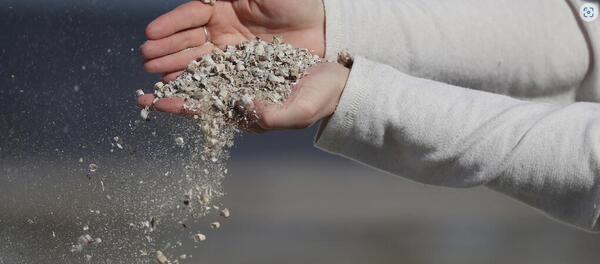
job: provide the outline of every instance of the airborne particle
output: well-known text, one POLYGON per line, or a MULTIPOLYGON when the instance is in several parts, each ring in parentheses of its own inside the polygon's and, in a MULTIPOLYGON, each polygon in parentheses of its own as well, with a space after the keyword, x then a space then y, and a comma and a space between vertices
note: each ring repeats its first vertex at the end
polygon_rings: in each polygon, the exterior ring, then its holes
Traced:
POLYGON ((215 229, 215 230, 220 228, 221 226, 222 225, 218 222, 214 222, 210 224, 211 229, 215 229))
POLYGON ((223 208, 225 209, 221 210, 220 215, 221 216, 225 218, 229 218, 230 216, 230 212, 228 208, 223 208))
POLYGON ((182 137, 178 137, 175 139, 175 143, 179 146, 184 146, 185 144, 185 142, 183 138, 182 137))
POLYGON ((89 171, 93 173, 97 171, 98 170, 98 166, 96 164, 92 163, 90 164, 89 165, 89 171))
POLYGON ((159 264, 169 264, 170 262, 166 256, 165 256, 163 252, 159 251, 157 251, 156 254, 156 258, 159 264))
POLYGON ((198 242, 204 241, 206 240, 206 236, 203 234, 199 234, 201 233, 197 234, 194 237, 195 241, 198 242))
POLYGON ((140 115, 143 120, 148 120, 149 118, 149 114, 150 112, 149 107, 146 107, 141 110, 140 115))

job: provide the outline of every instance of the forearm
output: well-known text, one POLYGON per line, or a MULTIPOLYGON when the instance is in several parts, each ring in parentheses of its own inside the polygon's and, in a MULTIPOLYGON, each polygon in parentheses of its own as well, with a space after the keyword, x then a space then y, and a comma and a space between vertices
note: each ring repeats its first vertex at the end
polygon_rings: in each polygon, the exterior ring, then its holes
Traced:
POLYGON ((578 103, 563 108, 556 105, 520 101, 509 97, 462 88, 406 75, 386 66, 358 58, 354 66, 338 108, 327 124, 323 125, 317 147, 422 183, 456 187, 467 187, 485 185, 516 198, 562 220, 590 230, 598 230, 597 221, 599 209, 594 204, 599 201, 598 186, 600 162, 600 104, 578 103))
POLYGON ((533 97, 550 93, 558 93, 576 87, 584 78, 589 66, 589 53, 586 41, 571 9, 564 0, 532 0, 528 1, 512 0, 470 0, 436 1, 405 0, 401 1, 381 0, 361 1, 325 0, 326 12, 326 57, 334 60, 339 51, 346 50, 353 54, 392 66, 400 71, 419 77, 436 80, 460 86, 516 96, 533 97))

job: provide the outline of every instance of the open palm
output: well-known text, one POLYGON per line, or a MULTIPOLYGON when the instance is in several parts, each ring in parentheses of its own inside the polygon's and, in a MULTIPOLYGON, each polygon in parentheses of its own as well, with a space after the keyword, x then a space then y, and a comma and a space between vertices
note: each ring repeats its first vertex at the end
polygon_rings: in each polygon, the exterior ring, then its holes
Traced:
MULTIPOLYGON (((247 106, 251 110, 255 113, 258 118, 255 123, 251 124, 247 129, 252 132, 266 132, 274 130, 291 129, 300 129, 305 128, 322 119, 333 114, 339 101, 349 75, 350 70, 340 64, 334 63, 321 63, 312 67, 307 75, 301 79, 299 83, 293 87, 291 94, 283 104, 273 104, 256 101, 247 106)), ((138 105, 141 107, 152 107, 158 111, 180 115, 192 115, 184 108, 185 101, 180 98, 168 98, 159 100, 155 103, 153 94, 147 94, 138 98, 138 105)))
POLYGON ((210 52, 215 46, 220 47, 241 42, 256 37, 269 40, 275 35, 282 35, 286 41, 296 47, 305 48, 322 57, 325 49, 324 16, 324 8, 321 0, 230 0, 228 1, 217 1, 214 6, 207 5, 197 1, 187 3, 156 19, 147 27, 146 34, 149 40, 141 47, 142 54, 146 60, 145 67, 147 72, 162 74, 166 80, 171 80, 178 76, 190 62, 210 52), (212 43, 206 43, 207 39, 204 30, 204 26, 208 32, 212 43))

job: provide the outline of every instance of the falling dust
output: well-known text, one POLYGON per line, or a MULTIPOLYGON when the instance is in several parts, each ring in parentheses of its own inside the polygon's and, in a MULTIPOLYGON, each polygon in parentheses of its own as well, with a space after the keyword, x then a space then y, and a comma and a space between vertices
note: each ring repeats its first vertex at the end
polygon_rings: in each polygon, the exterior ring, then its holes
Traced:
MULTIPOLYGON (((171 192, 173 196, 180 194, 183 202, 175 207, 184 209, 185 215, 169 215, 180 220, 181 225, 208 214, 215 209, 219 209, 215 202, 220 200, 224 194, 222 187, 222 181, 228 171, 226 164, 229 157, 229 150, 233 146, 236 135, 256 121, 257 115, 252 109, 252 102, 256 100, 271 103, 281 103, 290 95, 292 88, 306 73, 309 68, 320 61, 319 57, 304 49, 297 49, 286 43, 279 37, 274 37, 273 42, 269 43, 258 39, 227 47, 223 50, 218 49, 196 61, 192 62, 184 73, 175 80, 166 84, 160 82, 155 85, 155 101, 166 98, 179 98, 185 101, 184 112, 194 119, 197 132, 203 142, 191 142, 195 147, 188 163, 184 168, 186 183, 192 183, 189 188, 183 192, 171 192)), ((165 252, 159 250, 155 253, 159 263, 171 263, 165 252)), ((206 241, 206 235, 199 233, 193 236, 196 242, 206 241)), ((220 211, 220 217, 230 218, 230 211, 226 208, 220 211)), ((209 227, 215 231, 221 228, 221 222, 212 222, 209 227)), ((147 107, 141 111, 142 118, 147 119, 151 108, 147 107)), ((177 145, 185 145, 185 138, 179 137, 174 140, 177 145)), ((155 225, 144 223, 145 227, 151 230, 155 225)))
MULTIPOLYGON (((157 139, 164 135, 145 130, 144 124, 160 124, 158 128, 175 124, 170 139, 161 141, 149 152, 147 161, 139 160, 140 154, 127 135, 114 135, 107 140, 110 145, 110 152, 122 158, 107 160, 96 160, 92 157, 81 157, 78 162, 85 171, 87 182, 69 192, 89 192, 90 201, 67 200, 69 207, 81 208, 77 215, 61 215, 73 219, 73 223, 64 222, 59 226, 44 226, 43 234, 51 234, 51 241, 72 241, 64 246, 66 252, 62 254, 59 245, 52 251, 62 255, 59 259, 79 259, 86 263, 180 263, 196 259, 188 251, 191 244, 196 246, 208 242, 214 233, 227 226, 224 221, 231 217, 231 212, 221 204, 225 194, 222 183, 227 172, 227 161, 236 136, 257 118, 251 107, 253 101, 258 100, 273 103, 282 103, 291 92, 292 86, 305 75, 309 67, 319 62, 319 58, 304 49, 296 49, 276 37, 271 44, 257 39, 218 50, 190 64, 186 72, 177 79, 167 84, 157 82, 154 93, 157 98, 180 98, 186 100, 185 109, 188 115, 184 117, 150 114, 150 108, 142 110, 142 117, 153 122, 137 121, 130 125, 134 134, 150 133, 157 139), (160 144, 169 144, 180 150, 175 153, 162 153, 160 144), (156 163, 151 162, 158 159, 165 161, 161 163, 163 174, 157 178, 156 163), (144 172, 144 162, 150 162, 153 172, 144 172), (111 175, 122 178, 119 185, 111 175), (76 230, 68 227, 73 225, 79 226, 76 230), (131 152, 129 158, 124 158, 127 152, 131 152), (187 235, 182 239, 181 232, 187 235)), ((48 219, 32 219, 28 225, 36 228, 38 221, 47 223, 48 219)), ((49 208, 52 217, 57 210, 49 208)))

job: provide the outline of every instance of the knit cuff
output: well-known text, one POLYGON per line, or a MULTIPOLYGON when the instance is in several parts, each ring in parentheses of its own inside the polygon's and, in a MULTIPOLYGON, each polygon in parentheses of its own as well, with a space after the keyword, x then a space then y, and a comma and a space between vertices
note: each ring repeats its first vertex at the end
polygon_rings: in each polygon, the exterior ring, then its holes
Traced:
POLYGON ((332 116, 322 121, 320 125, 319 129, 315 138, 315 146, 320 149, 328 152, 337 153, 343 152, 345 148, 352 144, 353 138, 352 133, 357 114, 361 107, 368 99, 368 87, 364 86, 364 78, 369 75, 373 68, 374 63, 362 58, 356 57, 352 69, 336 110, 332 116))

